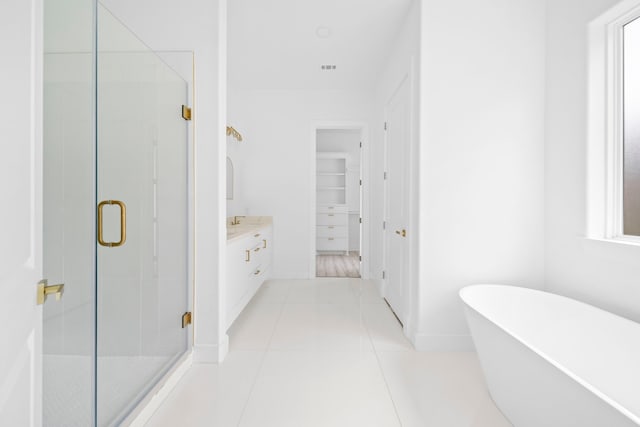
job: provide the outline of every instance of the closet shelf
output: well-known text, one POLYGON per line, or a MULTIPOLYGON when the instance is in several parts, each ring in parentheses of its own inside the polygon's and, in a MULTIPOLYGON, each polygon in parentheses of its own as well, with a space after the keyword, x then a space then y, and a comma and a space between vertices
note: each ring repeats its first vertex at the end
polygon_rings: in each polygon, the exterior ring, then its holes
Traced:
POLYGON ((349 158, 346 152, 317 153, 316 173, 317 177, 316 190, 317 209, 316 214, 316 249, 319 253, 324 252, 341 252, 348 253, 349 245, 349 219, 347 201, 347 188, 349 184, 347 166, 349 158))

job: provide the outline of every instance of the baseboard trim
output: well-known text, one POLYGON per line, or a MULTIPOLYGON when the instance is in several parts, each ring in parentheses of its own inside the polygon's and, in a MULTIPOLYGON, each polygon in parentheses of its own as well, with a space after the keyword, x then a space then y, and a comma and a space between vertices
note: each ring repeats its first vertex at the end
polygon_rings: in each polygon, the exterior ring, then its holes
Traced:
POLYGON ((226 357, 229 351, 229 337, 225 334, 221 342, 216 345, 195 345, 193 353, 193 364, 213 364, 222 363, 226 357))
POLYGON ((470 335, 433 335, 416 333, 411 335, 411 340, 413 343, 416 350, 421 352, 438 351, 475 351, 475 347, 470 335))
POLYGON ((176 386, 193 364, 193 353, 189 353, 183 361, 176 365, 173 371, 166 376, 164 382, 159 383, 149 394, 147 398, 142 402, 122 424, 132 427, 143 427, 152 417, 176 386))

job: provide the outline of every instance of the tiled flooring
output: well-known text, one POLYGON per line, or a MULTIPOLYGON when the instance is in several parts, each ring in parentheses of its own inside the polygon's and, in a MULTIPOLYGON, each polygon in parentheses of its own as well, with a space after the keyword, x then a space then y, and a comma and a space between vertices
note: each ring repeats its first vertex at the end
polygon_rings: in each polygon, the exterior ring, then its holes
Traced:
POLYGON ((400 326, 371 283, 357 279, 320 279, 311 281, 271 281, 266 283, 229 331, 231 351, 222 365, 194 365, 148 423, 149 427, 173 426, 242 427, 395 427, 506 427, 510 425, 495 406, 486 390, 475 353, 417 353, 403 336, 400 326))

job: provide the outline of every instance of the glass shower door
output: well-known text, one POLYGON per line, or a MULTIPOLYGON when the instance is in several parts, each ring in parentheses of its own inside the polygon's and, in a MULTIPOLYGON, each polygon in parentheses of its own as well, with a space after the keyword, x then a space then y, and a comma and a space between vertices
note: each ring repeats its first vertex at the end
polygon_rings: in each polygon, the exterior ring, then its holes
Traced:
POLYGON ((58 297, 49 295, 43 305, 43 426, 48 427, 85 427, 93 424, 94 416, 95 252, 95 225, 94 112, 93 30, 94 4, 92 0, 44 0, 43 116, 43 272, 50 285, 64 284, 64 292, 58 297))
POLYGON ((96 369, 97 391, 97 426, 118 425, 187 349, 187 330, 182 327, 182 316, 188 309, 188 269, 187 265, 188 241, 188 155, 187 122, 182 116, 182 105, 187 104, 187 83, 138 39, 104 7, 98 4, 97 65, 97 232, 99 242, 96 261, 97 279, 97 360, 96 369))

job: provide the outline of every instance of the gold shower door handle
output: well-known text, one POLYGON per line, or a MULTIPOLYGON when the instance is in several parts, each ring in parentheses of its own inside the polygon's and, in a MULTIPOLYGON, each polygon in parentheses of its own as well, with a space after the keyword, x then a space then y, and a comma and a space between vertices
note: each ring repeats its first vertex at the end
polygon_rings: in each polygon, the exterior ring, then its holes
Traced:
POLYGON ((99 244, 106 247, 118 247, 123 246, 126 240, 126 206, 123 202, 115 200, 108 200, 98 203, 98 223, 97 230, 98 236, 97 236, 99 244), (105 205, 117 205, 120 209, 120 240, 117 242, 105 242, 103 238, 103 209, 105 205))

